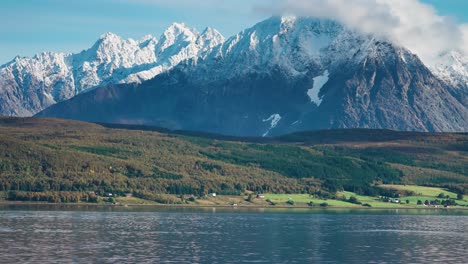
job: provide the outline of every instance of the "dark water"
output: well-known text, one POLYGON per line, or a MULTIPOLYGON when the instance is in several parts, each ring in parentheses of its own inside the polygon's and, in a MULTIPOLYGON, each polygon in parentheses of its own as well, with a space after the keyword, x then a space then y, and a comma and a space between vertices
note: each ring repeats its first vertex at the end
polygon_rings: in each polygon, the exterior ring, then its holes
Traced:
POLYGON ((468 212, 452 211, 390 211, 272 210, 199 209, 111 208, 72 208, 0 206, 0 263, 7 263, 438 263, 468 263, 468 212))

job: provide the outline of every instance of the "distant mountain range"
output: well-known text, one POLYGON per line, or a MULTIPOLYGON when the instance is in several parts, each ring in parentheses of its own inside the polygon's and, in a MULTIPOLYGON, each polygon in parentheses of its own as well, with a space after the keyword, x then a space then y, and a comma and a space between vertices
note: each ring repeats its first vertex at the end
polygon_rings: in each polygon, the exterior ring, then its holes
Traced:
POLYGON ((12 61, 0 67, 0 114, 14 116, 30 116, 58 102, 66 100, 91 89, 109 84, 124 83, 140 83, 170 69, 178 64, 191 58, 203 58, 216 46, 225 41, 224 37, 214 29, 208 28, 201 33, 189 28, 184 24, 174 23, 162 34, 159 40, 149 34, 138 41, 130 39, 126 40, 112 33, 103 34, 92 47, 77 54, 72 54, 45 52, 37 55, 32 58, 23 58, 17 57, 12 61))
POLYGON ((173 24, 158 40, 150 36, 138 41, 122 39, 110 33, 103 35, 92 48, 77 54, 44 53, 31 58, 18 58, 0 67, 0 114, 26 116, 39 112, 37 116, 48 116, 111 123, 153 125, 173 129, 194 130, 241 136, 272 136, 296 131, 333 128, 379 128, 416 131, 468 131, 468 57, 457 51, 448 51, 440 56, 439 63, 427 66, 415 55, 405 48, 375 36, 362 34, 333 21, 291 17, 272 17, 226 40, 216 30, 208 28, 201 34, 181 24, 173 24))

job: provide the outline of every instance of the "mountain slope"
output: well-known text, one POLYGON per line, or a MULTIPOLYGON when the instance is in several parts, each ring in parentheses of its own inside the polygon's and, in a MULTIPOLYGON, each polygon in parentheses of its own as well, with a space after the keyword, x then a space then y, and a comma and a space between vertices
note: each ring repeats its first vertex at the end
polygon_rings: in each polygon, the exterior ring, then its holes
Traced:
POLYGON ((450 186, 466 193, 468 178, 467 134, 398 132, 393 131, 364 129, 305 132, 274 138, 233 139, 229 141, 207 137, 186 136, 179 133, 121 129, 113 129, 94 124, 67 120, 32 118, 0 118, 0 191, 47 192, 48 196, 53 192, 109 192, 121 195, 129 192, 143 196, 165 194, 203 195, 210 192, 225 194, 238 194, 247 190, 262 193, 310 193, 318 195, 343 189, 356 192, 377 195, 378 188, 371 187, 375 183, 429 184, 433 186, 450 186))
POLYGON ((468 56, 464 56, 461 52, 455 51, 451 51, 443 54, 439 57, 439 62, 433 67, 431 67, 434 74, 444 81, 449 85, 451 93, 463 103, 466 107, 468 104, 468 56))
POLYGON ((323 100, 316 112, 312 112, 303 123, 303 129, 324 127, 328 123, 330 127, 345 128, 359 127, 366 128, 382 128, 407 131, 465 131, 468 127, 468 109, 449 92, 449 87, 435 76, 431 72, 419 59, 419 58, 403 48, 385 42, 373 41, 370 45, 354 54, 353 57, 362 57, 362 60, 346 61, 337 70, 332 72, 327 83, 323 86, 321 93, 323 100), (325 119, 321 126, 310 126, 317 118, 325 119))
POLYGON ((149 35, 137 41, 131 39, 125 40, 112 33, 106 33, 89 49, 77 54, 69 54, 48 52, 39 54, 31 58, 16 58, 12 61, 0 67, 0 115, 27 116, 32 115, 52 105, 99 86, 120 83, 136 83, 150 79, 159 74, 170 69, 182 61, 196 57, 202 57, 213 48, 224 41, 224 37, 214 29, 208 28, 203 32, 199 33, 183 24, 173 23, 162 35, 159 40, 149 35))
POLYGON ((268 136, 310 129, 349 128, 355 127, 423 131, 468 131, 468 111, 466 105, 450 91, 450 86, 432 73, 412 52, 394 44, 352 31, 332 21, 307 18, 273 17, 245 30, 216 47, 205 56, 184 62, 173 69, 139 85, 104 87, 52 107, 40 113, 39 116, 51 116, 91 121, 155 125, 175 129, 194 130, 241 136, 268 136))

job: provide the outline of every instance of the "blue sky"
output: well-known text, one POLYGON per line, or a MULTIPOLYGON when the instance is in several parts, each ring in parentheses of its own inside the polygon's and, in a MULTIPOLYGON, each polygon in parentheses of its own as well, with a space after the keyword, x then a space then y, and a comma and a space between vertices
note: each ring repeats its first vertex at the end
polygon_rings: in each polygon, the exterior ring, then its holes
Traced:
MULTIPOLYGON (((147 34, 158 36, 173 22, 183 22, 201 31, 207 26, 211 26, 217 29, 226 36, 230 36, 247 27, 269 16, 268 11, 259 11, 260 7, 271 5, 274 0, 152 0, 0 0, 0 64, 7 62, 17 55, 24 56, 30 56, 41 51, 49 51, 78 52, 91 46, 101 34, 110 31, 127 38, 140 38, 147 34)), ((468 0, 420 0, 434 6, 439 14, 453 16, 456 21, 460 23, 468 22, 468 0)))

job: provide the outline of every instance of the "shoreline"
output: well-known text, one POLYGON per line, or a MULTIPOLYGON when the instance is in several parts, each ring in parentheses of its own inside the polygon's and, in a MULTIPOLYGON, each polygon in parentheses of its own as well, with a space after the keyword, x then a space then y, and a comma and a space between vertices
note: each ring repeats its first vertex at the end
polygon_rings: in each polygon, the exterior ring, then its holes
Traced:
POLYGON ((240 205, 236 206, 226 205, 201 205, 179 204, 109 204, 87 203, 60 203, 38 202, 3 201, 0 201, 0 206, 13 206, 17 205, 32 206, 36 205, 41 206, 51 206, 76 207, 85 206, 109 208, 135 208, 140 207, 145 208, 149 208, 153 207, 158 208, 178 208, 182 209, 197 208, 208 208, 237 209, 235 208, 244 209, 312 209, 310 210, 319 209, 324 210, 335 209, 370 210, 424 210, 435 211, 442 210, 446 211, 453 210, 459 210, 468 211, 468 207, 459 206, 457 207, 447 207, 449 208, 441 207, 415 206, 389 207, 377 207, 355 206, 329 206, 325 207, 317 206, 274 206, 252 205, 240 205))

